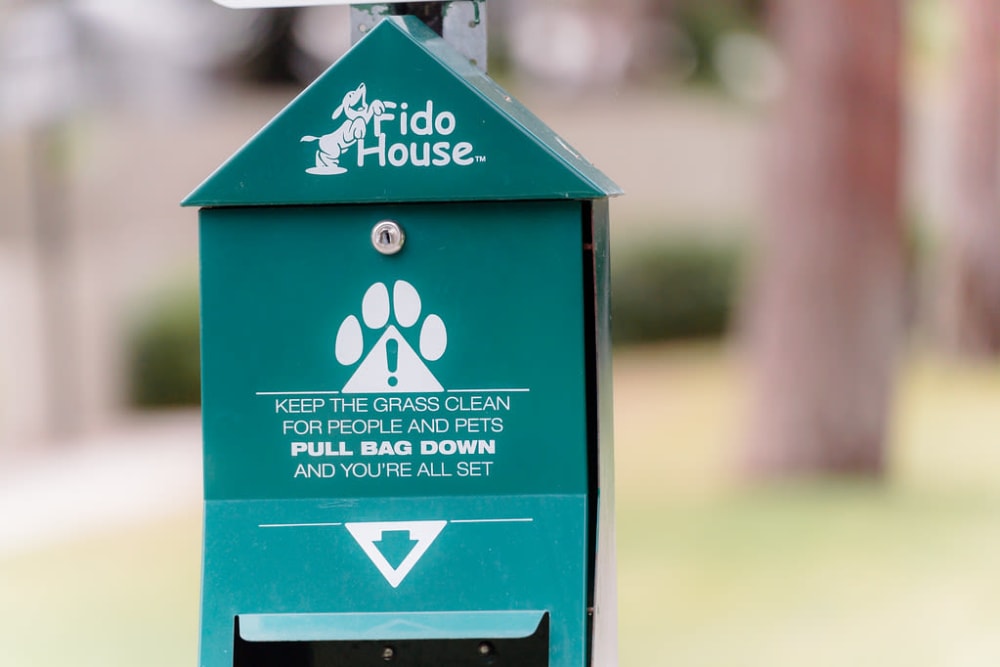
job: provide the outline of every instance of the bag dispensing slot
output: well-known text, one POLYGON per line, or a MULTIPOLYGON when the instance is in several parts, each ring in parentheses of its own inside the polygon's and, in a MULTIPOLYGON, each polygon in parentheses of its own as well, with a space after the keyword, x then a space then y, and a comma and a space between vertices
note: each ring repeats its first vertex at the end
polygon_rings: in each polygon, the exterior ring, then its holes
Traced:
MULTIPOLYGON (((394 632, 388 627, 382 639, 367 638, 371 633, 359 633, 366 638, 352 639, 345 638, 331 639, 295 638, 279 637, 273 633, 241 632, 240 617, 235 618, 233 667, 387 667, 549 667, 549 614, 541 613, 534 630, 525 636, 511 636, 511 631, 498 628, 496 633, 473 637, 460 629, 453 638, 441 637, 439 631, 430 633, 394 632), (248 639, 244 636, 268 636, 263 640, 248 639)), ((331 633, 308 633, 314 636, 331 636, 331 633)))

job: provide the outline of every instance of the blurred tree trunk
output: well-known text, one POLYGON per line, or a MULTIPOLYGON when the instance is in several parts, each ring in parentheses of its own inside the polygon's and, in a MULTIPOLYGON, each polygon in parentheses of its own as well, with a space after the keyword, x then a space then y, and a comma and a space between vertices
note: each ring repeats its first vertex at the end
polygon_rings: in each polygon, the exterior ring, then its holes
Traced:
POLYGON ((961 22, 961 44, 957 64, 955 178, 952 187, 954 201, 942 279, 942 297, 943 332, 950 347, 961 354, 972 357, 995 357, 1000 355, 1000 194, 1000 158, 998 151, 1000 123, 1000 3, 996 0, 959 0, 958 5, 961 22))
POLYGON ((903 233, 900 219, 902 0, 773 0, 770 17, 787 68, 786 93, 775 112, 767 175, 769 210, 750 290, 745 326, 752 367, 751 413, 744 462, 751 475, 764 478, 833 474, 881 475, 885 465, 885 442, 897 347, 901 332, 904 279, 903 233))

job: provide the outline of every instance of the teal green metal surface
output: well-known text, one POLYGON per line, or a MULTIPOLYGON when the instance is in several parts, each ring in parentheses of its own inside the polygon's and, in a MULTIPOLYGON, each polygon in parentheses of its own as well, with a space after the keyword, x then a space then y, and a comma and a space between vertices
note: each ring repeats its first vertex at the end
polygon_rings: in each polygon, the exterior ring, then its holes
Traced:
POLYGON ((434 35, 411 19, 386 20, 215 173, 184 203, 200 205, 205 518, 201 667, 238 667, 255 645, 279 652, 284 643, 544 638, 550 667, 581 667, 613 661, 614 578, 602 569, 613 557, 606 197, 618 189, 434 35), (339 148, 317 139, 346 90, 356 94, 356 134, 339 148), (408 140, 430 141, 431 166, 392 165, 405 113, 408 140), (388 220, 401 226, 406 240, 399 254, 383 255, 373 247, 372 229, 388 220), (436 153, 449 154, 450 163, 433 166, 436 153), (372 142, 385 141, 386 165, 372 142))
MULTIPOLYGON (((231 665, 235 617, 247 615, 401 613, 401 620, 412 619, 413 612, 549 612, 551 620, 550 665, 584 665, 587 647, 586 578, 586 496, 537 496, 343 499, 337 502, 319 500, 210 502, 206 506, 206 559, 202 614, 202 666, 231 665), (379 526, 388 517, 409 519, 422 529, 420 522, 445 522, 434 540, 398 585, 392 586, 378 566, 365 554, 347 525, 357 523, 379 526)), ((469 633, 469 623, 458 615, 440 615, 434 634, 461 638, 469 633)), ((487 637, 520 634, 524 622, 500 615, 487 637)), ((291 619, 285 625, 290 631, 298 624, 299 642, 321 639, 311 621, 291 619)), ((404 531, 384 530, 380 542, 405 539, 404 531)), ((386 556, 393 567, 404 567, 398 557, 406 547, 386 556)))
POLYGON ((532 199, 587 199, 620 194, 620 189, 482 72, 470 64, 417 19, 411 17, 391 17, 384 21, 288 106, 186 199, 184 205, 208 206, 532 199))
MULTIPOLYGON (((591 438, 588 434, 588 350, 584 239, 588 222, 581 202, 540 201, 401 205, 210 208, 201 211, 203 402, 206 513, 202 664, 207 667, 231 666, 234 619, 290 614, 400 614, 401 622, 420 612, 548 612, 551 620, 550 665, 585 665, 593 562, 591 438), (371 227, 384 219, 398 222, 408 235, 402 253, 385 257, 372 248, 371 227)), ((438 617, 435 632, 459 639, 470 631, 464 619, 446 614, 438 617)), ((288 633, 317 634, 315 617, 284 620, 288 633)), ((510 617, 495 614, 494 638, 511 633, 510 617)))
POLYGON ((205 486, 207 499, 293 498, 586 492, 586 459, 579 451, 586 438, 585 411, 582 272, 580 204, 573 202, 509 203, 349 207, 210 209, 203 211, 201 233, 205 486), (352 329, 384 378, 369 391, 351 393, 349 383, 369 358, 338 359, 337 346, 352 329), (390 362, 384 345, 376 344, 391 328, 398 333, 395 364, 410 361, 427 376, 412 394, 387 385, 390 362), (381 256, 371 247, 370 230, 381 219, 397 220, 408 233, 405 250, 399 256, 381 256), (439 358, 421 360, 421 338, 438 322, 444 330, 447 344, 439 358), (363 310, 366 293, 383 289, 385 321, 369 329, 363 310), (418 309, 409 322, 406 309, 418 309))

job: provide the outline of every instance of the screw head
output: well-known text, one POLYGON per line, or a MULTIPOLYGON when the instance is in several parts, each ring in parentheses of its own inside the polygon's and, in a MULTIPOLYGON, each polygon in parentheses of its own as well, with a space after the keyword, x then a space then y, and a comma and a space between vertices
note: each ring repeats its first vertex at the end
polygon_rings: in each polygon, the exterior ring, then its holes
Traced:
POLYGON ((371 240, 374 247, 378 252, 384 255, 392 255, 401 251, 405 241, 405 234, 399 224, 394 221, 389 220, 385 220, 377 223, 372 230, 371 235, 371 240))
POLYGON ((484 641, 479 644, 477 648, 479 655, 484 656, 488 656, 492 654, 494 650, 493 645, 489 642, 484 641))
POLYGON ((385 646, 382 652, 382 659, 387 662, 393 660, 395 656, 395 649, 391 646, 385 646))

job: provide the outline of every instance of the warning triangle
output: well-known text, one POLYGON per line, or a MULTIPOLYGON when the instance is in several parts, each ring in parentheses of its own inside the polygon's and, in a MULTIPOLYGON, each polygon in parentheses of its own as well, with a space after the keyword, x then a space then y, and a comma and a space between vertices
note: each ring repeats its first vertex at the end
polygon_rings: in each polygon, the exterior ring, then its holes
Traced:
POLYGON ((431 393, 440 392, 444 389, 417 354, 394 325, 390 325, 386 331, 362 362, 343 388, 344 394, 367 393, 431 393), (390 365, 386 347, 389 340, 394 340, 398 346, 395 360, 390 365))
POLYGON ((348 523, 344 525, 368 557, 391 586, 396 589, 406 577, 436 539, 448 521, 411 521, 409 522, 382 522, 348 523), (410 540, 417 542, 398 566, 394 568, 380 550, 377 544, 382 541, 384 532, 408 532, 410 540))

